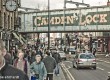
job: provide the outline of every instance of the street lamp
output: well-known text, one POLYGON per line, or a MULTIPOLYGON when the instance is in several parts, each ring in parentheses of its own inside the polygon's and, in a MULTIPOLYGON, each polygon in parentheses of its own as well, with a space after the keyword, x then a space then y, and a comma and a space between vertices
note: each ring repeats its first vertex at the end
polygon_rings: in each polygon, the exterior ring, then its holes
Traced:
POLYGON ((8 42, 7 46, 8 45, 7 49, 9 52, 10 48, 10 44, 11 36, 11 31, 9 29, 6 33, 6 37, 8 38, 6 38, 8 42))
POLYGON ((90 34, 90 38, 89 43, 90 50, 92 53, 92 34, 90 34))
POLYGON ((2 40, 2 33, 3 31, 1 25, 0 27, 0 37, 2 40))
POLYGON ((48 0, 48 49, 50 49, 50 10, 49 12, 50 8, 50 1, 48 0))
MULTIPOLYGON (((66 4, 66 0, 64 0, 64 9, 63 7, 64 15, 63 13, 64 23, 63 22, 64 32, 65 30, 65 18, 66 14, 65 16, 66 4)), ((66 33, 65 35, 64 42, 66 48, 66 33)))
POLYGON ((2 38, 5 42, 6 38, 6 31, 7 30, 3 29, 2 34, 2 38))

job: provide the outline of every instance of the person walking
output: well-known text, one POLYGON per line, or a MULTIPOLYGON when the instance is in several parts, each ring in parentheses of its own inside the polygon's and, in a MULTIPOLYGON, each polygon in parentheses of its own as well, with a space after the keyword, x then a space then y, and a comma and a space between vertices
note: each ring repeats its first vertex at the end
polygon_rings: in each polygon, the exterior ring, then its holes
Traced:
POLYGON ((3 51, 3 55, 7 63, 12 65, 12 58, 11 54, 7 52, 6 48, 4 48, 3 51))
POLYGON ((18 54, 18 58, 14 60, 14 64, 13 62, 14 67, 19 69, 26 73, 28 76, 29 78, 30 74, 30 67, 28 61, 24 58, 24 54, 21 49, 20 51, 19 49, 18 54))
POLYGON ((109 75, 107 80, 110 80, 110 76, 109 75))
POLYGON ((36 61, 35 56, 36 58, 36 51, 34 50, 31 52, 30 53, 29 59, 30 58, 29 60, 30 64, 31 64, 36 61))
POLYGON ((106 49, 106 53, 105 57, 109 57, 109 51, 110 50, 106 49))
POLYGON ((93 54, 95 57, 96 52, 96 48, 93 48, 93 54))
POLYGON ((55 73, 57 77, 59 74, 59 63, 61 62, 61 58, 59 53, 57 52, 55 52, 52 57, 56 60, 56 64, 55 73))
POLYGON ((47 75, 47 71, 44 64, 41 60, 41 55, 37 54, 36 57, 36 61, 32 63, 30 67, 32 75, 33 75, 31 78, 31 80, 46 80, 47 75))
POLYGON ((40 56, 41 54, 41 59, 43 59, 43 51, 40 47, 40 50, 39 48, 37 52, 40 56))
POLYGON ((16 68, 15 68, 9 64, 7 63, 5 59, 2 51, 3 51, 4 47, 3 41, 0 39, 0 80, 29 80, 29 79, 26 74, 22 71, 16 68), (8 76, 9 76, 9 77, 8 78, 8 76))
POLYGON ((46 51, 45 56, 43 60, 44 63, 46 67, 47 71, 47 76, 46 80, 53 80, 53 73, 56 66, 56 62, 54 58, 50 56, 50 55, 49 51, 46 51))

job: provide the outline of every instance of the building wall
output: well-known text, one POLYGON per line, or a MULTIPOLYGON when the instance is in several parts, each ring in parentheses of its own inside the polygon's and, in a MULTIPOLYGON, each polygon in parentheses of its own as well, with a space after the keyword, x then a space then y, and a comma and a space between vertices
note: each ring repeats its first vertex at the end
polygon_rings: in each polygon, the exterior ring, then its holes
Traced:
POLYGON ((4 5, 5 5, 6 1, 7 0, 0 0, 0 27, 2 27, 2 29, 10 30, 8 29, 13 30, 14 30, 14 25, 18 23, 14 21, 16 21, 18 16, 17 17, 18 13, 17 15, 18 11, 12 12, 7 11, 4 5))
MULTIPOLYGON (((17 23, 18 19, 18 10, 11 12, 5 9, 7 8, 5 6, 6 0, 0 0, 0 38, 4 40, 5 45, 8 51, 10 50, 10 45, 12 45, 11 40, 12 42, 12 37, 9 36, 11 36, 14 31, 15 33, 15 28, 13 27, 17 27, 14 25, 18 25, 18 21, 17 23), (3 35, 6 34, 5 36, 3 35)), ((20 0, 16 0, 14 1, 18 1, 20 0)))

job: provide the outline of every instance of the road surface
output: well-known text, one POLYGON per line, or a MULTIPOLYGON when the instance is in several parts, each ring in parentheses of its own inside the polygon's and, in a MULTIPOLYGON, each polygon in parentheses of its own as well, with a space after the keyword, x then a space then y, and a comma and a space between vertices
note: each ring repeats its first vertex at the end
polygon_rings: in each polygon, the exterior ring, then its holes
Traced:
POLYGON ((97 69, 96 70, 89 68, 84 68, 77 70, 77 69, 72 67, 72 60, 67 61, 63 61, 61 67, 62 65, 62 67, 64 70, 65 74, 68 78, 68 80, 107 80, 108 75, 110 75, 110 62, 102 59, 99 60, 97 57, 97 69))

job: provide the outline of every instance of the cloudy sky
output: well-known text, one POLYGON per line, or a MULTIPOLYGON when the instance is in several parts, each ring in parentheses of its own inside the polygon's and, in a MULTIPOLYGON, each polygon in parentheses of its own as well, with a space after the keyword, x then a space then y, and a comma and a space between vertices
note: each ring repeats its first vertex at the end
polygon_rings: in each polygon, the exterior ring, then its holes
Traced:
MULTIPOLYGON (((24 7, 36 8, 45 9, 47 6, 48 0, 21 0, 21 5, 24 7)), ((50 8, 53 9, 62 9, 64 5, 64 0, 50 0, 50 8)), ((95 6, 106 5, 108 0, 84 0, 84 3, 90 4, 91 6, 95 6)), ((73 4, 67 4, 66 6, 69 8, 75 7, 75 5, 73 4)), ((82 2, 82 0, 71 0, 77 2, 82 2)))

